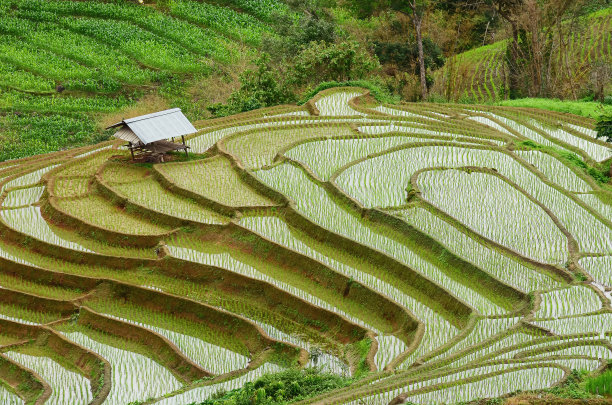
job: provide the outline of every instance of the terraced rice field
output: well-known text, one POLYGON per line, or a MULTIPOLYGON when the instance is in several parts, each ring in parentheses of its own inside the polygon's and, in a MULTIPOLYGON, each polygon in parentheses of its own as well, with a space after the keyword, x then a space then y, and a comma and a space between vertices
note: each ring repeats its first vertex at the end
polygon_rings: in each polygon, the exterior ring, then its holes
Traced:
POLYGON ((0 399, 2 403, 103 404, 147 403, 184 404, 205 399, 221 389, 234 389, 265 374, 293 367, 318 366, 329 372, 358 377, 350 387, 326 393, 306 402, 385 404, 393 400, 422 404, 463 401, 551 387, 563 381, 573 368, 595 373, 612 360, 612 195, 608 184, 599 183, 582 167, 601 168, 610 157, 609 146, 593 138, 592 121, 574 116, 506 107, 418 105, 376 106, 362 89, 343 88, 324 91, 303 107, 267 109, 198 124, 202 129, 187 141, 197 153, 191 160, 150 165, 134 165, 122 145, 114 142, 0 163, 0 399))
MULTIPOLYGON (((451 101, 493 102, 508 99, 509 79, 508 67, 505 58, 508 41, 504 40, 467 51, 452 57, 444 66, 433 73, 435 79, 432 93, 444 96, 451 101)), ((609 64, 612 56, 612 34, 610 28, 612 21, 612 13, 607 9, 582 17, 586 20, 581 22, 581 29, 573 29, 568 34, 567 53, 562 52, 557 41, 551 46, 550 42, 543 45, 552 49, 551 64, 555 66, 564 64, 576 75, 598 63, 609 64)), ((565 79, 560 68, 553 68, 546 74, 557 78, 552 83, 563 86, 565 79)))

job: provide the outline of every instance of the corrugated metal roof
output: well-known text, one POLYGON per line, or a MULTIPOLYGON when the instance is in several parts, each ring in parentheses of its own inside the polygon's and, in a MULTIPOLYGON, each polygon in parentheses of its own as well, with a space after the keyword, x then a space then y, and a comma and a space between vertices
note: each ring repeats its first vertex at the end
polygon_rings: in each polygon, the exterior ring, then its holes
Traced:
POLYGON ((114 134, 115 139, 116 138, 121 139, 125 141, 130 142, 135 145, 140 143, 140 140, 136 135, 129 127, 125 126, 121 128, 114 134))
POLYGON ((183 114, 179 108, 175 108, 167 110, 132 118, 124 120, 108 127, 109 128, 117 127, 122 125, 126 125, 116 133, 115 137, 134 143, 140 142, 144 145, 157 141, 190 134, 198 132, 183 114), (129 132, 125 131, 129 127, 129 132), (138 140, 134 140, 134 135, 138 140))

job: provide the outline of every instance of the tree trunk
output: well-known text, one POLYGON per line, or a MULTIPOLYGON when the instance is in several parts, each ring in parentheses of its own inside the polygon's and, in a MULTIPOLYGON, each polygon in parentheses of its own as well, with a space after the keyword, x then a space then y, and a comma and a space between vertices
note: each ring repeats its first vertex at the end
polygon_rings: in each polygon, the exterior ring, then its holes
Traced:
POLYGON ((518 25, 516 21, 510 21, 512 29, 512 40, 508 63, 509 69, 509 90, 510 100, 518 97, 520 84, 519 83, 519 79, 520 75, 518 63, 519 55, 519 32, 518 25))
POLYGON ((427 87, 423 47, 421 31, 422 19, 413 8, 413 22, 415 27, 418 53, 421 87, 422 100, 425 101, 427 98, 427 87))

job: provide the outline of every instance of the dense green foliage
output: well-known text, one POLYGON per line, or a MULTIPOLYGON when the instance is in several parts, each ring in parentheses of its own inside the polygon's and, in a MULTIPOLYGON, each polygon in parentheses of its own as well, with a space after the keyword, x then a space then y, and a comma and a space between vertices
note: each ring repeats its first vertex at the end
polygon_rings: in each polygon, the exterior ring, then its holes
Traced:
MULTIPOLYGON (((142 4, 128 0, 101 2, 86 1, 0 0, 0 120, 6 128, 2 132, 3 147, 13 157, 25 156, 32 151, 49 151, 105 137, 102 129, 108 115, 122 114, 126 107, 136 105, 138 113, 159 107, 179 107, 193 120, 213 115, 220 116, 304 99, 321 89, 353 82, 368 89, 382 102, 413 101, 421 97, 417 43, 410 8, 401 2, 354 0, 343 2, 324 0, 218 0, 207 2, 192 0, 147 0, 142 4), (14 113, 38 116, 50 114, 66 115, 66 119, 94 123, 90 136, 73 137, 72 130, 58 131, 54 124, 48 129, 61 138, 51 142, 48 137, 34 149, 19 141, 21 133, 7 116, 14 113), (151 95, 160 98, 151 107, 138 105, 140 100, 151 95)), ((423 46, 427 85, 432 101, 493 102, 508 94, 507 84, 499 82, 508 41, 503 35, 508 27, 487 1, 472 8, 463 0, 419 1, 417 11, 423 18, 423 46), (456 88, 468 88, 456 97, 447 88, 452 75, 456 88), (451 55, 469 49, 459 60, 451 55)), ((580 57, 597 68, 598 76, 579 94, 603 99, 610 91, 608 70, 594 59, 599 53, 608 54, 610 47, 607 39, 597 40, 599 29, 587 30, 591 18, 602 28, 610 14, 604 0, 580 0, 575 12, 581 19, 575 23, 565 13, 561 16, 579 28, 570 42, 572 50, 580 40, 580 57)), ((530 98, 501 102, 505 105, 527 106, 566 112, 595 118, 611 109, 596 103, 530 98)), ((551 7, 555 0, 546 0, 542 6, 551 7)))
POLYGON ((588 379, 586 383, 586 390, 591 393, 599 395, 612 395, 612 371, 610 369, 595 377, 588 379))
POLYGON ((200 405, 267 405, 282 404, 294 401, 302 400, 333 389, 345 387, 351 384, 352 379, 341 377, 337 375, 320 373, 316 368, 301 370, 289 370, 276 374, 265 375, 253 383, 248 383, 242 388, 227 393, 223 392, 218 393, 210 399, 199 404, 200 405))
POLYGON ((561 398, 582 399, 591 397, 590 390, 584 388, 584 379, 588 373, 580 370, 572 370, 572 371, 567 378, 564 383, 547 391, 561 398))
POLYGON ((612 142, 612 112, 607 112, 599 117, 597 121, 595 130, 597 131, 597 137, 605 139, 608 142, 612 142))

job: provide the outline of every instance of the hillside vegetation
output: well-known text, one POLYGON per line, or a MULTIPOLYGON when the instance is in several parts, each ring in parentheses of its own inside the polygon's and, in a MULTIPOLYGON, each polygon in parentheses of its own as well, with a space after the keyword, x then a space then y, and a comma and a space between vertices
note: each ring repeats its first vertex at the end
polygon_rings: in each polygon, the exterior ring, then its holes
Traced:
POLYGON ((189 0, 144 5, 129 1, 120 1, 0 0, 0 160, 20 157, 88 144, 108 137, 101 128, 128 115, 136 115, 172 105, 181 107, 192 118, 199 118, 204 107, 196 100, 215 101, 215 96, 189 87, 207 78, 226 76, 260 44, 265 34, 275 35, 269 25, 273 15, 289 13, 287 6, 275 0, 258 1, 240 0, 207 3, 189 0))
MULTIPOLYGON (((178 106, 192 120, 223 116, 305 100, 322 89, 340 85, 366 86, 380 102, 414 101, 428 97, 431 101, 492 103, 510 98, 541 97, 577 101, 585 98, 603 100, 610 95, 610 9, 605 0, 579 0, 558 15, 554 13, 559 0, 524 0, 523 8, 540 7, 536 26, 531 31, 522 8, 514 10, 520 26, 522 66, 509 70, 509 26, 493 2, 480 2, 475 7, 462 0, 423 1, 416 12, 421 24, 424 74, 421 78, 420 53, 411 10, 394 1, 344 0, 262 0, 143 0, 81 1, 73 0, 0 0, 0 161, 86 145, 108 139, 111 134, 103 128, 125 118, 178 106), (537 44, 543 56, 534 64, 531 56, 537 44)), ((600 108, 565 108, 561 111, 600 115, 600 108)))
MULTIPOLYGON (((606 9, 583 18, 576 30, 570 30, 566 51, 555 42, 560 37, 554 31, 548 34, 548 48, 550 63, 547 77, 550 96, 568 99, 582 98, 593 92, 592 72, 601 64, 612 64, 612 9, 606 9)), ((435 83, 431 90, 433 94, 452 101, 483 103, 493 102, 510 98, 509 81, 509 68, 507 64, 507 51, 508 41, 504 40, 485 46, 476 48, 449 58, 444 67, 434 72, 435 83)), ((605 87, 611 85, 612 75, 603 78, 605 87)), ((529 96, 528 91, 522 96, 529 96)))

